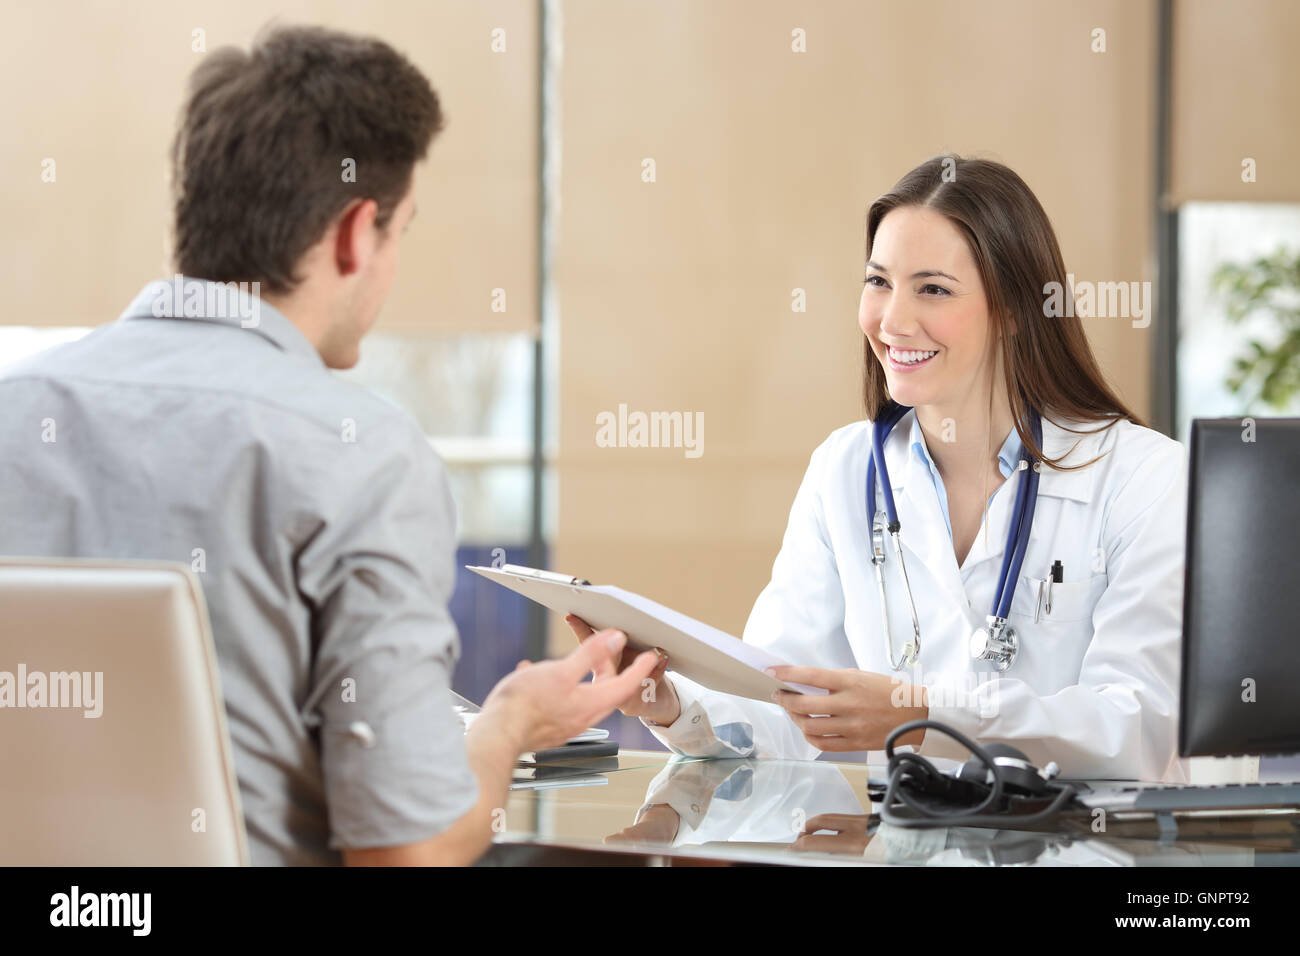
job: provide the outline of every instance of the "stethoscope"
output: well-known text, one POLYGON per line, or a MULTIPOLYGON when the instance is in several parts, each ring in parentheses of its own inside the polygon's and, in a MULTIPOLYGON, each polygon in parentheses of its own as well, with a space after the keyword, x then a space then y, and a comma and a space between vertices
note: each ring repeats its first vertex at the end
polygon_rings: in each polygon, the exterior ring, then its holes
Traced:
MULTIPOLYGON (((879 589, 882 626, 891 667, 898 672, 915 664, 921 651, 919 621, 906 570, 900 539, 900 527, 884 454, 884 444, 892 428, 912 408, 894 402, 878 415, 872 429, 872 454, 868 463, 866 485, 867 508, 872 535, 872 558, 879 589), (903 648, 901 657, 895 656, 887 606, 884 573, 885 548, 883 536, 888 529, 905 588, 912 618, 913 637, 903 648), (885 514, 878 513, 876 506, 876 470, 881 474, 885 514)), ((1023 455, 1017 469, 1020 473, 1010 526, 991 614, 986 617, 986 625, 975 630, 968 641, 972 660, 993 662, 1000 672, 1012 667, 1018 651, 1017 633, 1007 621, 1021 567, 1027 550, 1037 498, 1040 463, 1023 455)), ((1031 408, 1030 417, 1035 443, 1042 448, 1041 417, 1031 408)))

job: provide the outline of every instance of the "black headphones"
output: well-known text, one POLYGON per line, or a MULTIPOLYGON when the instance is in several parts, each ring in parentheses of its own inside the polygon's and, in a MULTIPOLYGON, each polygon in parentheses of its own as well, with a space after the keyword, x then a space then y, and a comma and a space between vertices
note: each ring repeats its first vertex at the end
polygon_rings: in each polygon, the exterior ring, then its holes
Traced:
POLYGON ((1060 769, 1052 762, 1041 772, 1022 752, 1004 743, 991 743, 983 747, 957 731, 937 721, 917 720, 897 726, 885 740, 889 777, 879 815, 884 822, 903 828, 963 826, 999 826, 1036 823, 1050 818, 1072 801, 1077 792, 1074 786, 1052 781, 1060 769), (897 738, 920 728, 933 728, 956 740, 971 752, 971 758, 951 775, 939 772, 930 761, 916 753, 894 753, 897 738), (1048 800, 1047 807, 1038 806, 1048 800))

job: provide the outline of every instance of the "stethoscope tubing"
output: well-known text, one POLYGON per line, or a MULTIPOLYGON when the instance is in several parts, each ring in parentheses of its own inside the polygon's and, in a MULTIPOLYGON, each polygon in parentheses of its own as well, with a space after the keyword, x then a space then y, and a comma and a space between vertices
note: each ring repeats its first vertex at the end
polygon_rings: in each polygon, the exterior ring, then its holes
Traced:
MULTIPOLYGON (((1017 484, 1017 494, 1013 509, 1012 524, 1008 539, 1009 546, 1004 553, 993 610, 994 616, 1005 620, 1009 614, 1014 595, 1015 588, 1028 544, 1036 505, 1039 474, 1037 464, 1024 457, 1022 473, 1017 484)), ((1031 425, 1036 443, 1041 449, 1042 441, 1041 420, 1036 413, 1031 413, 1031 425)))
MULTIPOLYGON (((909 411, 911 407, 893 403, 882 418, 872 429, 872 454, 868 464, 867 489, 867 504, 869 519, 869 527, 873 527, 876 510, 875 501, 876 471, 887 477, 888 473, 884 455, 883 443, 899 420, 909 411)), ((895 502, 893 497, 891 483, 886 480, 880 483, 885 501, 885 508, 891 533, 897 531, 899 524, 895 502)))
MULTIPOLYGON (((1036 507, 1039 472, 1037 463, 1027 458, 1020 459, 1023 465, 1012 511, 1012 521, 1000 571, 996 595, 993 604, 993 616, 1005 620, 1009 613, 1021 567, 1026 553, 1036 507)), ((882 491, 890 534, 898 534, 900 526, 884 455, 884 442, 896 424, 912 408, 893 402, 872 426, 872 452, 868 462, 866 488, 868 528, 875 527, 877 473, 884 477, 878 484, 882 491)), ((1042 447, 1041 417, 1031 408, 1030 413, 1032 431, 1038 448, 1042 447)))

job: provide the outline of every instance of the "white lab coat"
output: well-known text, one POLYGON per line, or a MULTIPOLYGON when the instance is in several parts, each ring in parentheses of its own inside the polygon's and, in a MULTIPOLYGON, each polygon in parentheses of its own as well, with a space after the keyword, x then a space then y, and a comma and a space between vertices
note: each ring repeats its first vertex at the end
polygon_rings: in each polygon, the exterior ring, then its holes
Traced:
MULTIPOLYGON (((897 674, 890 667, 883 639, 865 500, 865 479, 872 425, 864 420, 836 430, 816 449, 797 494, 772 575, 752 609, 743 638, 791 664, 882 673, 929 688, 930 716, 981 742, 1003 741, 1019 748, 1040 768, 1055 760, 1064 777, 1188 781, 1187 762, 1176 757, 1187 477, 1187 454, 1178 442, 1124 420, 1095 435, 1076 435, 1043 417, 1045 456, 1055 458, 1070 450, 1066 466, 1105 456, 1081 471, 1064 472, 1043 466, 1029 544, 1009 617, 1020 638, 1018 658, 1006 673, 969 658, 969 637, 990 613, 1019 476, 1016 472, 996 491, 979 534, 960 570, 931 475, 908 446, 914 410, 892 429, 885 448, 921 632, 921 656, 915 669, 897 674), (1063 562, 1063 582, 1052 587, 1052 614, 1036 616, 1038 591, 1055 559, 1063 562)), ((698 756, 815 758, 819 753, 779 706, 717 693, 670 671, 683 713, 669 728, 646 724, 671 750, 698 756)), ((895 647, 900 649, 911 633, 911 619, 896 557, 887 541, 886 590, 895 647)), ((959 761, 969 756, 959 744, 929 729, 918 752, 959 761)))

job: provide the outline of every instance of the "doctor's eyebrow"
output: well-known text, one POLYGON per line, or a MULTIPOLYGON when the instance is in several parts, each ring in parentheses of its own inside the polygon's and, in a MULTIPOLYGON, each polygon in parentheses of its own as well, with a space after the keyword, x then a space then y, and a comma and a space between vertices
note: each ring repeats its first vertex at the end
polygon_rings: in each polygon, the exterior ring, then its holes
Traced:
MULTIPOLYGON (((961 282, 957 278, 939 270, 922 270, 912 274, 911 278, 915 279, 935 277, 941 277, 946 278, 954 282, 961 282)), ((883 266, 873 261, 868 261, 865 266, 869 269, 873 269, 887 275, 889 274, 889 270, 883 266)))

